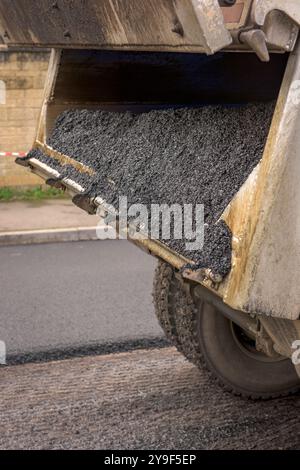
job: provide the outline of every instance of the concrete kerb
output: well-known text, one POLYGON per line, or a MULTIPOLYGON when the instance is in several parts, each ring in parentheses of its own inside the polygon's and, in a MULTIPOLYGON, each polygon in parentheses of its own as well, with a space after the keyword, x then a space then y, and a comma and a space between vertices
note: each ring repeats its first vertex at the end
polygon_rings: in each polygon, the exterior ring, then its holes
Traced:
POLYGON ((98 240, 96 229, 96 227, 73 227, 75 228, 55 229, 29 230, 24 231, 6 232, 0 233, 0 246, 27 244, 36 244, 56 242, 68 242, 75 241, 94 240, 98 240))

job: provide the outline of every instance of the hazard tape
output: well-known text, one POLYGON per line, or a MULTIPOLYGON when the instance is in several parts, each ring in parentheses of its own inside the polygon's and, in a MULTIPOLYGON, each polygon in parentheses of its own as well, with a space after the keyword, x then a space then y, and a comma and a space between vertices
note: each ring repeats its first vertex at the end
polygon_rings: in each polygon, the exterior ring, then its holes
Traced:
POLYGON ((0 157, 8 157, 6 156, 13 157, 24 157, 28 154, 25 152, 0 152, 0 157))

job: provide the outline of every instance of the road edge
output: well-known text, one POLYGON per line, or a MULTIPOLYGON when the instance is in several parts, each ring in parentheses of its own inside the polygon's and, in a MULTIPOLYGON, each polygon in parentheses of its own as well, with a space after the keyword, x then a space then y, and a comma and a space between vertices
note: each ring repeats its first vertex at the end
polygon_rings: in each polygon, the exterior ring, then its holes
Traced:
POLYGON ((79 241, 92 240, 99 240, 97 233, 100 227, 72 227, 70 228, 48 229, 31 230, 8 232, 0 232, 0 246, 22 245, 27 244, 39 244, 46 243, 79 241))

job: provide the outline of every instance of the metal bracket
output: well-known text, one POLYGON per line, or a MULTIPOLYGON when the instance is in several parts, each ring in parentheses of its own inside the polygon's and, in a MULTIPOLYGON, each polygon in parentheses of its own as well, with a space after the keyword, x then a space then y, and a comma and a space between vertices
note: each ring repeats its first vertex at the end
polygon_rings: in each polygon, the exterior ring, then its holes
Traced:
POLYGON ((253 30, 242 32, 240 35, 240 41, 246 44, 254 50, 261 61, 266 62, 270 60, 269 52, 267 46, 266 39, 265 35, 263 31, 259 29, 253 29, 253 30))
POLYGON ((279 357, 280 355, 276 350, 274 347, 274 343, 272 339, 268 334, 261 323, 259 321, 258 325, 258 329, 256 337, 256 348, 257 350, 262 352, 271 358, 274 357, 279 357))
POLYGON ((24 157, 18 157, 15 159, 15 163, 19 165, 27 168, 30 167, 29 160, 28 158, 24 157))
POLYGON ((191 0, 192 5, 199 24, 205 49, 208 54, 212 54, 221 49, 231 44, 233 40, 231 35, 226 27, 221 9, 218 0, 191 0))
POLYGON ((66 188, 62 181, 63 179, 62 177, 58 178, 50 177, 52 178, 49 178, 45 181, 47 185, 48 185, 56 189, 59 189, 65 191, 66 189, 66 188))
POLYGON ((278 10, 284 13, 293 21, 300 27, 300 4, 299 0, 254 0, 252 11, 252 18, 253 22, 262 27, 265 23, 267 15, 272 11, 278 10))
POLYGON ((275 27, 281 42, 283 42, 282 46, 286 50, 290 50, 296 39, 298 31, 297 26, 300 26, 300 4, 299 0, 254 0, 252 7, 251 18, 253 25, 253 29, 241 32, 239 39, 241 42, 246 44, 254 50, 260 59, 265 62, 269 61, 269 54, 267 45, 268 41, 265 32, 261 29, 266 25, 268 15, 271 13, 285 14, 288 19, 295 23, 294 30, 292 26, 287 30, 291 29, 290 36, 291 36, 289 41, 285 41, 285 29, 286 25, 283 20, 279 18, 279 24, 276 23, 276 18, 273 18, 272 24, 275 20, 275 27), (282 34, 278 34, 280 30, 282 34))
POLYGON ((72 202, 81 209, 85 211, 89 214, 92 215, 96 214, 97 208, 97 206, 95 205, 93 200, 88 196, 84 194, 77 194, 73 197, 72 202))

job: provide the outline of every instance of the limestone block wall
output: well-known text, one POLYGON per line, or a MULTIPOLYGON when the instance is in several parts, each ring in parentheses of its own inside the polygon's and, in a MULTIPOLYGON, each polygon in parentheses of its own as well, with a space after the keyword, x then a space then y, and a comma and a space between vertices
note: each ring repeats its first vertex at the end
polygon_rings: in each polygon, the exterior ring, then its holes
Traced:
POLYGON ((8 153, 18 153, 27 152, 31 147, 33 141, 41 104, 45 79, 48 67, 49 53, 46 51, 6 51, 0 51, 0 83, 5 86, 5 100, 3 100, 3 91, 1 92, 0 107, 0 186, 15 186, 36 184, 40 184, 41 180, 24 169, 14 164, 15 156, 9 156, 8 153))

